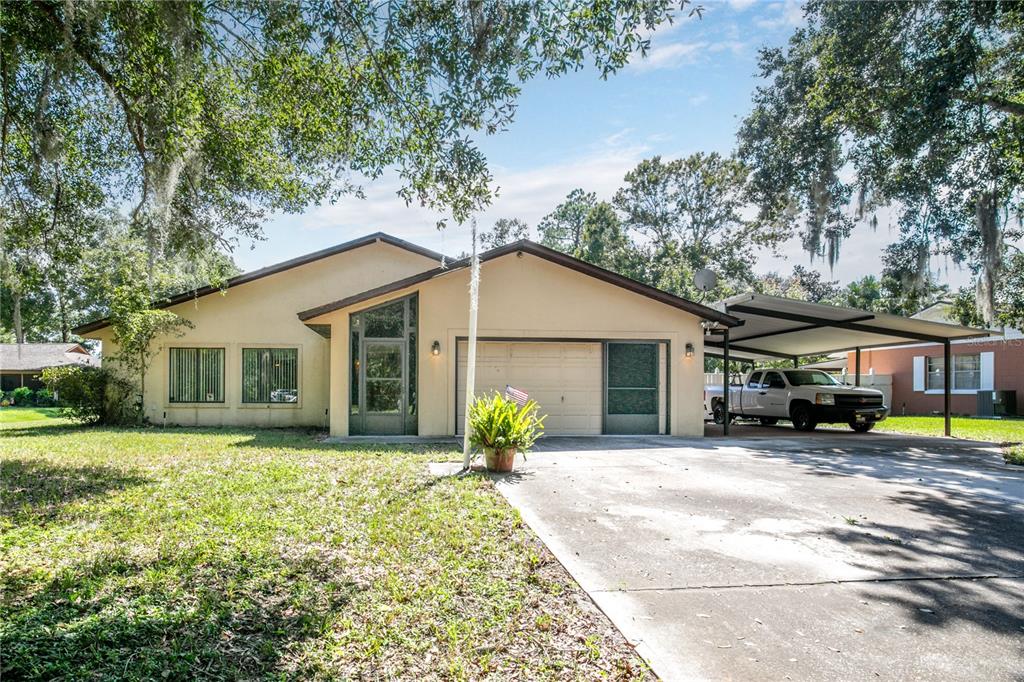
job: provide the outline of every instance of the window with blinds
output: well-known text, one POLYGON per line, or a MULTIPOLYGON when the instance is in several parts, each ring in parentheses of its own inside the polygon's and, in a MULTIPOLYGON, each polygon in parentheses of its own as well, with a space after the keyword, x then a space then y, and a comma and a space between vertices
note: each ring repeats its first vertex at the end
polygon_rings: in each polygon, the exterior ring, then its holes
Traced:
POLYGON ((224 402, 224 366, 225 350, 221 348, 170 348, 169 403, 215 403, 224 402))
POLYGON ((242 352, 242 403, 298 403, 298 352, 296 348, 244 348, 242 352))

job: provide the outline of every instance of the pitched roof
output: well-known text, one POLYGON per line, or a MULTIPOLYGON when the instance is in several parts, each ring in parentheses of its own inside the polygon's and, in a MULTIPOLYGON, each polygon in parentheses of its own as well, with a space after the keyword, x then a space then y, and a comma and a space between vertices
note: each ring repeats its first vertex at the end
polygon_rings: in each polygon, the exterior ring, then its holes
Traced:
POLYGON ((24 343, 22 344, 0 344, 0 370, 9 371, 39 371, 45 368, 72 364, 99 365, 99 360, 93 356, 78 343, 24 343))
MULTIPOLYGON (((486 251, 480 255, 480 261, 484 262, 515 253, 526 253, 644 296, 695 315, 703 319, 720 323, 730 327, 742 325, 739 319, 710 307, 682 298, 528 240, 520 240, 515 242, 486 251)), ((470 258, 465 258, 412 276, 298 313, 299 319, 303 321, 383 295, 403 289, 470 266, 470 258)))
MULTIPOLYGON (((347 242, 230 278, 226 283, 225 288, 237 286, 294 268, 378 242, 387 244, 440 261, 444 258, 442 254, 381 232, 377 232, 347 242)), ((165 308, 211 294, 221 292, 223 287, 209 285, 204 287, 174 295, 163 301, 154 303, 154 308, 165 308)), ((81 335, 109 326, 110 322, 109 318, 101 318, 73 328, 73 333, 81 335)))

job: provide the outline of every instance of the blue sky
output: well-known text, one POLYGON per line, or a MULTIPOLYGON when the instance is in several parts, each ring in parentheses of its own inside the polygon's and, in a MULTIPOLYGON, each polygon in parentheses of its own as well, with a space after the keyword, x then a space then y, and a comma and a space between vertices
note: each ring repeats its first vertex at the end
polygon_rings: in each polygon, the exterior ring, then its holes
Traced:
MULTIPOLYGON (((610 199, 625 174, 641 160, 656 154, 674 158, 699 151, 731 153, 740 121, 749 110, 751 92, 758 85, 756 55, 761 46, 782 46, 803 18, 798 1, 733 0, 729 2, 704 2, 703 19, 684 17, 654 34, 650 53, 603 82, 592 68, 554 80, 536 80, 525 84, 515 121, 508 131, 481 140, 500 194, 491 207, 477 218, 480 229, 486 229, 499 217, 518 217, 534 226, 576 186, 610 199)), ((452 224, 440 233, 434 226, 439 216, 416 206, 408 207, 396 196, 397 182, 388 176, 364 185, 366 200, 346 196, 336 204, 313 207, 301 215, 274 216, 265 227, 267 241, 240 245, 234 254, 237 264, 247 271, 381 230, 452 255, 469 248, 469 228, 452 224)), ((843 249, 832 276, 843 283, 880 270, 879 252, 896 234, 883 220, 876 233, 860 226, 843 249)), ((829 275, 828 266, 810 260, 795 235, 777 255, 763 252, 754 267, 759 272, 789 272, 795 264, 810 265, 829 275)), ((959 287, 968 277, 948 264, 935 262, 939 277, 959 287)))

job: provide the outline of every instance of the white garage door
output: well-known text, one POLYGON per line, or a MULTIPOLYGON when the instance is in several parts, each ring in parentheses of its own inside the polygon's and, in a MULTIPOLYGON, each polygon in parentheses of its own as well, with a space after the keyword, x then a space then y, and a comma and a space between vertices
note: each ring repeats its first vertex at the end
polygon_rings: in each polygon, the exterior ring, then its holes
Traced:
MULTIPOLYGON (((516 342, 479 342, 477 351, 476 393, 496 391, 504 392, 507 384, 525 391, 540 404, 540 413, 549 415, 545 422, 545 433, 568 435, 599 435, 602 430, 602 347, 600 343, 516 342)), ((465 386, 467 351, 467 342, 460 342, 458 350, 457 432, 462 434, 465 415, 465 386)))

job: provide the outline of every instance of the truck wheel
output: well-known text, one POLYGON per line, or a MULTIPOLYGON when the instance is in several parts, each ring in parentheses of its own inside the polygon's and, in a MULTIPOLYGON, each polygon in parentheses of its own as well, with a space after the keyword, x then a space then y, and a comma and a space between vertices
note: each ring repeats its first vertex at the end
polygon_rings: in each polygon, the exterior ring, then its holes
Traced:
POLYGON ((772 417, 763 417, 759 419, 761 425, 766 426, 776 425, 780 419, 772 417))
POLYGON ((791 418, 794 428, 801 431, 812 431, 816 428, 817 424, 813 418, 809 407, 805 405, 797 405, 792 409, 791 418))
POLYGON ((866 433, 872 430, 875 424, 874 422, 850 422, 849 425, 852 430, 858 433, 866 433))
POLYGON ((724 424, 725 420, 725 412, 723 404, 720 402, 714 405, 713 410, 713 419, 714 423, 720 425, 724 424))

